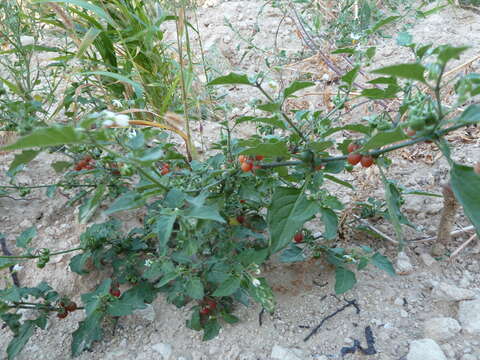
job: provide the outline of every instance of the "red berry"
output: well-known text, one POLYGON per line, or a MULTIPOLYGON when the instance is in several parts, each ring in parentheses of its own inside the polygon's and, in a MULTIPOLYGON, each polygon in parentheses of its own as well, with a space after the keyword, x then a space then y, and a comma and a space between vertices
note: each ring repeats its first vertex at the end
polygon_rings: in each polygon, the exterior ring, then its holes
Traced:
POLYGON ((63 319, 67 317, 68 313, 65 309, 64 311, 62 311, 57 313, 57 317, 60 319, 63 319))
POLYGON ((294 235, 294 241, 297 243, 302 243, 304 239, 304 236, 302 232, 299 232, 294 235))
POLYGON ((348 153, 351 153, 359 149, 360 147, 360 145, 359 145, 354 142, 353 142, 349 144, 347 148, 348 153))
POLYGON ((93 158, 89 155, 88 155, 84 157, 83 161, 85 161, 87 163, 93 160, 93 158))
POLYGON ((416 131, 410 128, 407 128, 405 132, 407 136, 412 137, 416 135, 416 131))
POLYGON ((256 155, 255 158, 255 160, 260 161, 262 161, 265 157, 261 155, 256 155))
POLYGON ((215 310, 217 306, 217 305, 216 301, 215 301, 211 299, 207 299, 206 302, 207 303, 207 307, 211 310, 215 310))
POLYGON ((245 203, 246 201, 247 200, 240 199, 239 202, 241 203, 245 203))
POLYGON ((241 170, 244 172, 248 172, 252 170, 253 168, 253 163, 251 162, 243 162, 241 166, 241 170))
POLYGON ((246 220, 245 216, 241 215, 240 215, 236 217, 236 220, 241 224, 245 223, 246 220))
POLYGON ((318 165, 313 168, 317 171, 323 170, 324 168, 324 166, 322 165, 318 165))
POLYGON ((199 311, 201 315, 208 315, 210 313, 210 309, 208 307, 204 307, 199 311))
POLYGON ((74 302, 70 302, 65 308, 67 311, 72 312, 76 310, 77 308, 77 304, 74 302))
POLYGON ((121 293, 122 292, 118 289, 110 289, 110 294, 115 297, 120 297, 121 293))
POLYGON ((238 161, 241 163, 243 163, 247 161, 248 159, 248 157, 244 155, 240 155, 238 158, 238 161))
POLYGON ((366 168, 370 167, 374 162, 374 160, 372 156, 368 155, 366 156, 362 156, 361 161, 361 165, 366 168))
POLYGON ((355 165, 359 163, 361 161, 362 157, 363 156, 357 153, 352 153, 348 155, 347 160, 351 165, 355 165))
POLYGON ((169 168, 164 168, 166 167, 162 168, 161 173, 163 175, 165 175, 169 173, 170 172, 169 168))
POLYGON ((474 172, 479 175, 480 175, 480 161, 478 162, 474 165, 474 172))

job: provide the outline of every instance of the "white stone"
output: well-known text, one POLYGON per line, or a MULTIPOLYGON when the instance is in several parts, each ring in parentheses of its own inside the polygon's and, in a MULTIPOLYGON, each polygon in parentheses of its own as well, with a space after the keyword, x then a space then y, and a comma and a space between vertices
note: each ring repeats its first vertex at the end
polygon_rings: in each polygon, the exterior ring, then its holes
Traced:
POLYGON ((25 35, 20 37, 20 41, 22 46, 33 45, 35 41, 34 37, 25 35))
POLYGON ((435 283, 432 293, 432 297, 436 300, 445 301, 456 301, 469 300, 475 298, 475 293, 471 290, 460 288, 456 286, 445 283, 435 283))
POLYGON ((470 334, 475 335, 480 335, 480 299, 469 301, 464 301, 460 302, 459 307, 458 318, 461 324, 464 331, 470 334))
POLYGON ((404 252, 400 252, 397 257, 396 264, 396 269, 398 274, 403 275, 407 275, 412 273, 413 271, 413 266, 410 261, 410 259, 406 253, 404 252))
POLYGON ((139 309, 134 311, 133 314, 148 321, 152 322, 155 320, 156 316, 155 310, 151 304, 147 304, 146 308, 144 309, 139 309))
POLYGON ((285 348, 278 345, 275 345, 272 349, 271 355, 272 359, 283 360, 304 360, 307 358, 306 357, 303 351, 299 349, 291 348, 285 348))
POLYGON ((430 338, 436 341, 444 341, 449 339, 455 336, 461 329, 461 327, 457 320, 447 317, 439 317, 426 320, 424 327, 424 335, 426 338, 430 338))
POLYGON ((434 340, 430 339, 422 339, 420 340, 416 340, 411 342, 409 352, 406 359, 409 360, 448 360, 440 347, 434 340))
POLYGON ((422 253, 420 256, 420 257, 424 264, 428 267, 430 267, 436 263, 435 257, 434 259, 430 254, 426 253, 422 253))
POLYGON ((162 360, 169 360, 171 356, 172 352, 172 346, 168 344, 162 343, 159 343, 152 345, 152 349, 157 352, 162 356, 162 360))

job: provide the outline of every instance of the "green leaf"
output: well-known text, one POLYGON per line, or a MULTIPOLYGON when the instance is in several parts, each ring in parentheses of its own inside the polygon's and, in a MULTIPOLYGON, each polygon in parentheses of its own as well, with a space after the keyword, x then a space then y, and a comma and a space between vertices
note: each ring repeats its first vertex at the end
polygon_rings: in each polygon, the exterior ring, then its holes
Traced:
POLYGON ((0 258, 0 270, 7 268, 11 266, 13 266, 22 261, 19 259, 14 259, 4 258, 0 258))
POLYGON ((281 104, 279 103, 265 103, 267 104, 262 104, 257 106, 258 109, 266 112, 270 112, 274 113, 276 112, 280 112, 281 108, 281 104))
POLYGON ((473 104, 468 107, 462 114, 458 119, 458 122, 465 123, 479 123, 480 121, 480 105, 476 104, 473 104))
POLYGON ((8 173, 13 173, 19 166, 27 164, 35 158, 40 152, 41 151, 31 150, 25 150, 21 153, 16 155, 9 168, 8 173))
POLYGON ((158 288, 159 288, 165 285, 171 281, 179 277, 179 274, 176 272, 171 272, 166 274, 161 278, 161 280, 154 286, 158 288))
POLYGON ((145 200, 137 193, 133 191, 130 191, 123 194, 114 201, 110 206, 104 213, 106 215, 110 215, 116 212, 127 210, 129 210, 143 206, 145 204, 145 200))
POLYGON ((396 39, 397 44, 401 46, 408 46, 412 45, 412 40, 413 38, 411 34, 405 31, 399 33, 396 39))
POLYGON ((286 247, 292 240, 296 232, 302 227, 305 222, 309 220, 320 210, 317 202, 312 200, 308 200, 302 190, 294 188, 278 187, 275 191, 272 198, 272 202, 268 209, 267 220, 271 238, 270 251, 273 254, 286 247))
POLYGON ((37 4, 48 3, 56 3, 69 4, 80 7, 86 10, 92 11, 94 14, 108 22, 112 26, 118 28, 118 26, 108 13, 101 8, 93 4, 86 1, 80 0, 36 0, 32 2, 37 4))
POLYGON ((216 319, 214 318, 210 318, 207 322, 204 327, 203 341, 207 341, 212 339, 216 337, 219 333, 220 329, 220 325, 216 319))
POLYGON ((401 245, 404 241, 403 233, 401 225, 401 218, 402 214, 400 208, 399 193, 395 185, 390 181, 386 179, 382 172, 382 180, 384 185, 385 191, 385 198, 387 206, 389 218, 390 222, 393 224, 396 235, 401 245))
POLYGON ((85 305, 85 311, 87 318, 89 317, 97 311, 103 311, 103 304, 104 304, 103 300, 104 296, 108 294, 111 287, 112 280, 110 278, 106 278, 93 292, 82 294, 81 297, 82 301, 85 305))
POLYGON ((145 309, 147 303, 151 303, 155 297, 156 291, 153 284, 146 282, 142 282, 124 292, 121 297, 115 300, 116 301, 109 302, 108 306, 107 311, 110 316, 124 316, 132 314, 136 310, 141 309, 145 309))
POLYGON ((73 356, 75 357, 81 354, 85 350, 90 349, 93 342, 101 340, 103 335, 102 326, 102 321, 105 314, 97 309, 84 319, 86 320, 80 322, 78 328, 72 335, 73 337, 71 347, 71 351, 73 356))
POLYGON ((331 240, 336 238, 337 234, 338 222, 338 218, 335 212, 332 210, 328 208, 323 207, 320 209, 321 215, 321 219, 325 226, 325 231, 323 235, 326 240, 331 240))
POLYGON ((355 274, 351 271, 342 267, 337 267, 335 273, 335 293, 337 294, 341 294, 346 292, 354 287, 357 281, 356 278, 355 274))
POLYGON ((276 156, 280 157, 289 158, 290 154, 287 146, 285 142, 275 142, 271 143, 263 143, 256 146, 250 148, 241 152, 241 154, 248 155, 262 155, 268 157, 276 157, 276 156))
POLYGON ((273 313, 275 306, 275 304, 273 292, 264 278, 258 278, 261 285, 255 286, 251 283, 249 284, 248 291, 255 301, 259 302, 267 312, 273 313))
POLYGON ((91 27, 86 33, 83 38, 79 46, 78 45, 78 50, 75 56, 78 59, 82 57, 83 55, 92 44, 97 37, 101 32, 101 30, 97 28, 91 27))
POLYGON ((307 258, 306 257, 303 252, 302 248, 294 244, 290 244, 290 246, 283 251, 280 256, 280 261, 286 263, 299 262, 303 261, 307 258))
POLYGON ((228 279, 223 282, 212 295, 212 296, 216 297, 227 296, 233 294, 240 286, 241 279, 237 276, 231 275, 228 279))
POLYGON ((34 332, 35 326, 35 322, 31 320, 26 320, 20 327, 17 334, 13 338, 8 345, 7 350, 8 360, 13 359, 19 354, 26 344, 34 332))
POLYGON ((91 256, 92 255, 90 251, 86 251, 84 252, 76 255, 71 258, 69 266, 70 266, 71 271, 76 273, 80 275, 88 274, 89 273, 85 268, 86 263, 91 256))
POLYGON ((381 20, 374 25, 374 26, 367 32, 371 34, 377 31, 382 27, 397 20, 401 18, 401 16, 391 16, 381 20))
POLYGON ((98 208, 100 206, 102 198, 106 189, 105 184, 100 184, 96 189, 95 193, 91 198, 87 198, 79 209, 79 224, 85 224, 93 216, 95 212, 98 208))
POLYGON ((361 67, 357 66, 355 67, 344 75, 343 75, 341 79, 350 87, 351 87, 360 70, 360 68, 361 67))
POLYGON ((173 226, 176 220, 176 215, 162 215, 157 219, 152 228, 152 231, 157 234, 159 239, 159 243, 158 247, 161 251, 165 248, 173 230, 173 226))
POLYGON ((1 148, 1 150, 14 150, 31 148, 36 147, 45 147, 62 145, 67 144, 80 143, 85 139, 85 135, 70 126, 54 126, 56 127, 38 128, 31 133, 19 139, 13 144, 1 148))
POLYGON ((37 234, 37 232, 35 226, 33 226, 29 228, 22 232, 16 240, 16 246, 22 248, 27 248, 27 247, 31 241, 37 234))
POLYGON ((389 259, 385 256, 377 252, 373 255, 371 259, 373 264, 378 268, 388 273, 389 275, 393 276, 397 275, 392 264, 389 259))
POLYGON ((241 74, 231 73, 227 75, 219 77, 209 82, 207 85, 211 86, 214 85, 219 85, 238 84, 242 84, 246 85, 255 86, 255 83, 251 82, 248 78, 247 75, 241 74))
POLYGON ((197 277, 193 277, 188 280, 185 286, 186 286, 186 294, 190 297, 194 299, 200 300, 203 299, 204 295, 204 288, 201 279, 197 277))
POLYGON ((222 223, 226 223, 225 219, 223 219, 217 209, 211 206, 201 206, 199 207, 194 207, 185 212, 185 217, 216 221, 222 223))
POLYGON ((402 64, 389 66, 372 71, 374 73, 382 74, 387 75, 419 81, 425 83, 426 83, 424 76, 425 68, 423 65, 416 63, 411 63, 407 64, 402 64))
POLYGON ((281 129, 286 130, 287 128, 283 122, 283 121, 279 120, 277 116, 276 115, 272 117, 260 117, 248 116, 237 118, 235 122, 236 125, 246 122, 252 122, 265 124, 273 126, 281 129))
POLYGON ((355 53, 355 49, 346 47, 347 48, 339 48, 333 51, 332 50, 332 54, 353 54, 355 53))
POLYGON ((344 181, 333 176, 328 174, 324 174, 324 177, 329 180, 346 187, 353 190, 354 189, 353 185, 352 185, 348 182, 344 181))
POLYGON ((142 84, 132 80, 125 76, 116 73, 105 71, 94 71, 90 72, 84 72, 79 74, 82 75, 98 75, 112 78, 124 83, 126 83, 132 86, 135 91, 135 92, 138 97, 142 97, 143 95, 144 90, 142 84))
POLYGON ((290 86, 285 89, 283 93, 285 99, 289 97, 294 93, 302 89, 310 87, 315 85, 315 83, 314 82, 306 81, 294 81, 290 86))
POLYGON ((466 50, 469 49, 469 46, 453 47, 448 45, 444 45, 439 47, 438 58, 443 64, 446 64, 449 60, 454 59, 459 59, 461 54, 462 53, 466 50))
POLYGON ((54 172, 60 173, 64 171, 70 167, 71 165, 72 167, 72 163, 67 161, 58 161, 51 164, 52 168, 56 171, 54 172))
POLYGON ((475 226, 478 235, 480 238, 480 175, 476 174, 471 167, 461 165, 454 163, 452 167, 450 176, 452 189, 457 199, 463 207, 465 215, 470 219, 471 223, 475 226))
POLYGON ((351 131, 362 133, 366 135, 370 135, 371 131, 371 128, 367 126, 359 124, 354 124, 356 125, 348 125, 340 127, 336 127, 332 128, 324 133, 323 134, 324 137, 326 137, 333 134, 337 132, 346 130, 351 131))
POLYGON ((367 151, 373 149, 377 149, 381 147, 395 143, 404 140, 408 139, 408 137, 400 127, 397 127, 396 129, 380 132, 375 135, 366 142, 359 151, 367 151))

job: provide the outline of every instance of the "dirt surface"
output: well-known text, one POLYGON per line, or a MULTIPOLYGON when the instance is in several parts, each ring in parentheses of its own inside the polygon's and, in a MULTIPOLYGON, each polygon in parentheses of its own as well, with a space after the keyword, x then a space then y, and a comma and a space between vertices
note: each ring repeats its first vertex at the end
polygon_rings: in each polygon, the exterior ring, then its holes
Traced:
MULTIPOLYGON (((374 334, 376 354, 364 355, 359 352, 345 355, 345 359, 402 359, 415 360, 412 341, 433 337, 447 359, 480 360, 480 332, 470 331, 461 309, 480 298, 480 245, 475 240, 451 261, 437 261, 429 255, 431 241, 411 243, 396 263, 401 275, 394 278, 372 267, 357 274, 359 284, 344 297, 333 296, 334 270, 322 260, 287 266, 273 261, 262 270, 276 292, 277 309, 274 315, 263 314, 260 326, 258 304, 247 308, 239 305, 235 313, 242 321, 236 325, 224 325, 219 336, 208 342, 201 342, 201 334, 184 327, 190 309, 177 309, 160 298, 145 310, 121 319, 113 336, 112 327, 107 327, 105 339, 94 346, 93 351, 83 353, 78 359, 255 360, 280 359, 341 359, 342 348, 352 346, 357 339, 366 348, 365 328, 369 326, 374 334), (434 334, 432 320, 448 317, 458 322, 458 328, 446 329, 447 335, 434 334), (308 340, 303 340, 322 319, 341 308, 355 298, 360 313, 351 305, 325 322, 322 328, 308 340)), ((207 58, 222 75, 232 70, 252 73, 264 69, 264 57, 261 52, 250 52, 242 58, 245 47, 237 49, 238 39, 224 21, 224 16, 244 34, 250 33, 257 22, 260 26, 255 42, 264 49, 283 49, 294 55, 305 50, 291 19, 283 20, 280 12, 258 1, 240 1, 228 2, 208 1, 198 11, 199 26, 207 58), (283 22, 275 42, 279 20, 283 22)), ((0 227, 12 249, 17 235, 34 224, 39 232, 35 245, 61 250, 75 246, 86 226, 77 223, 77 210, 66 206, 68 193, 47 199, 44 188, 32 192, 26 201, 0 197, 0 227)), ((480 16, 471 11, 449 8, 416 22, 410 30, 415 41, 434 44, 473 45, 451 69, 474 57, 480 50, 480 16)), ((434 145, 420 144, 413 148, 396 152, 392 157, 394 164, 390 176, 408 188, 439 193, 441 184, 448 180, 447 165, 434 145)), ((71 335, 83 314, 76 312, 63 321, 53 318, 46 331, 37 331, 18 359, 42 359, 57 360, 69 358, 71 335)), ((32 286, 45 279, 59 291, 78 298, 78 294, 91 290, 98 282, 97 274, 82 278, 70 272, 68 265, 70 254, 54 258, 41 272, 33 264, 25 266, 18 274, 23 285, 32 286)), ((403 207, 405 213, 418 227, 418 231, 407 230, 408 241, 435 235, 442 207, 442 199, 428 197, 410 196, 403 207)), ((384 196, 377 171, 373 168, 343 175, 343 179, 356 184, 356 192, 351 192, 339 187, 330 187, 346 202, 384 196)), ((480 159, 479 130, 473 128, 455 132, 448 139, 455 149, 455 159, 468 165, 480 159)), ((58 179, 49 165, 60 158, 54 154, 42 154, 28 165, 25 171, 17 177, 18 183, 29 185, 55 183, 58 179)), ((394 39, 377 39, 376 66, 413 60, 408 51, 399 48, 394 39)), ((334 75, 325 66, 312 60, 272 76, 272 88, 286 80, 300 75, 306 65, 324 69, 317 72, 319 80, 315 91, 319 93, 327 89, 326 80, 334 75)), ((345 246, 350 247, 367 244, 394 259, 398 256, 396 246, 381 240, 374 240, 360 233, 346 233, 345 246)), ((251 90, 228 88, 228 98, 236 104, 235 115, 248 114, 251 109, 246 105, 252 98, 251 90)), ((14 154, 3 154, 0 159, 0 183, 7 184, 6 172, 14 154)), ((315 106, 326 107, 324 95, 302 96, 306 107, 315 106)), ((6 356, 4 351, 11 337, 7 329, 0 331, 0 357, 6 356)), ((453 251, 471 236, 471 232, 456 237, 447 247, 453 251)), ((205 143, 213 140, 217 124, 205 123, 205 143)), ((391 227, 378 221, 374 226, 393 237, 391 227)), ((461 213, 456 221, 456 228, 470 226, 461 213)), ((462 71, 479 71, 480 64, 478 60, 462 71)), ((0 289, 9 274, 0 273, 0 289)), ((353 113, 343 121, 368 114, 353 113)), ((252 129, 239 129, 239 135, 248 134, 252 129)), ((339 139, 351 135, 339 133, 339 139)), ((137 220, 130 219, 131 226, 137 220)))

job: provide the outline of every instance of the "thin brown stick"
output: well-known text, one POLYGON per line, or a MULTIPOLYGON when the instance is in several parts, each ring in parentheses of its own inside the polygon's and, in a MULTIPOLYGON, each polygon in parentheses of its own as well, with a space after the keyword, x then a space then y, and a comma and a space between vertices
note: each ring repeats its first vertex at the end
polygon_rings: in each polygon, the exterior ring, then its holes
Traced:
POLYGON ((474 240, 477 234, 475 232, 469 239, 463 243, 450 255, 449 259, 451 260, 463 250, 468 244, 474 240))

